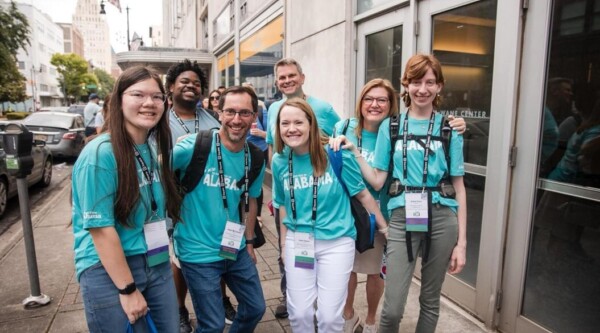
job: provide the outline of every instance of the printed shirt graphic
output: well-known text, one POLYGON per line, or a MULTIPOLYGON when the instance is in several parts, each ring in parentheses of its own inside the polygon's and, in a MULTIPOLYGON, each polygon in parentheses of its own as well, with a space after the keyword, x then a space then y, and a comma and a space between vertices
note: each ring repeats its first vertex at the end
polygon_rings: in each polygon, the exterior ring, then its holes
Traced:
MULTIPOLYGON (((75 265, 78 278, 85 269, 99 262, 99 258, 90 234, 88 230, 92 228, 109 227, 115 227, 121 241, 125 256, 129 256, 146 253, 147 249, 143 232, 143 226, 151 217, 151 202, 150 191, 152 191, 158 207, 157 217, 165 217, 165 199, 161 184, 159 171, 156 165, 156 152, 148 144, 136 145, 147 165, 154 161, 154 177, 151 188, 147 183, 140 166, 136 161, 138 179, 140 186, 140 199, 129 217, 129 221, 133 227, 125 227, 116 221, 114 215, 114 206, 117 188, 117 167, 109 134, 103 134, 86 144, 73 168, 73 182, 72 186, 73 202, 72 212, 74 237, 75 265)), ((135 153, 131 148, 131 155, 135 153)))
MULTIPOLYGON (((320 130, 328 136, 331 136, 335 125, 341 119, 330 104, 326 102, 309 95, 306 101, 311 107, 317 118, 317 122, 320 130)), ((270 104, 268 115, 268 122, 266 142, 272 145, 274 144, 274 140, 276 127, 277 117, 279 110, 285 99, 270 104)))
MULTIPOLYGON (((176 224, 174 234, 175 251, 180 260, 190 263, 209 263, 224 260, 219 254, 220 245, 227 218, 223 205, 218 173, 218 165, 216 153, 216 136, 218 132, 214 131, 211 152, 206 164, 204 175, 194 190, 185 196, 181 210, 182 222, 176 224)), ((223 163, 229 218, 232 222, 240 222, 238 206, 243 194, 243 186, 239 189, 236 184, 244 175, 244 150, 235 153, 228 151, 222 144, 223 163)), ((182 178, 191 159, 197 134, 193 134, 180 141, 174 148, 173 164, 175 170, 180 170, 182 178)), ((249 196, 255 198, 259 196, 264 176, 264 164, 260 174, 250 187, 249 196)), ((240 248, 245 248, 245 238, 240 248)))
MULTIPOLYGON (((423 186, 423 170, 424 148, 414 140, 409 140, 407 144, 408 183, 404 185, 402 159, 402 135, 405 112, 401 117, 399 125, 400 129, 394 152, 394 164, 393 177, 401 180, 403 185, 414 186, 423 186)), ((448 169, 443 148, 441 141, 431 139, 427 181, 425 186, 437 186, 444 174, 448 169)), ((379 129, 375 152, 375 159, 373 166, 378 169, 388 171, 390 155, 389 119, 385 119, 379 129)), ((450 142, 450 176, 464 176, 463 142, 463 136, 453 130, 450 142)), ((419 120, 409 117, 408 124, 409 133, 426 136, 430 119, 419 120)), ((456 211, 458 204, 455 199, 442 198, 437 191, 432 193, 432 203, 439 203, 456 211)), ((404 193, 396 197, 390 199, 387 207, 389 211, 399 207, 405 207, 404 193)), ((440 124, 443 118, 442 114, 436 113, 433 136, 440 136, 441 128, 440 124)))
MULTIPOLYGON (((284 204, 287 214, 283 222, 287 228, 294 231, 313 232, 312 211, 313 172, 309 154, 293 156, 294 191, 297 213, 297 221, 293 221, 290 199, 289 185, 288 154, 274 154, 272 166, 273 170, 275 199, 280 206, 284 204)), ((342 187, 329 162, 325 174, 319 178, 319 183, 317 199, 317 217, 315 225, 315 239, 322 240, 329 240, 344 237, 356 238, 356 232, 353 218, 351 214, 349 198, 342 187)), ((343 161, 342 178, 352 196, 366 188, 362 179, 359 167, 352 154, 347 151, 342 151, 343 161)))
MULTIPOLYGON (((375 158, 375 149, 377 137, 377 133, 370 132, 364 129, 362 130, 361 155, 372 168, 375 158)), ((375 200, 380 200, 380 208, 383 215, 386 220, 389 220, 389 214, 385 208, 389 199, 387 195, 387 192, 377 191, 371 187, 369 183, 365 180, 364 182, 367 188, 375 200)), ((357 148, 358 146, 358 137, 356 136, 355 129, 358 125, 358 120, 355 118, 351 118, 345 135, 357 148)), ((341 134, 346 120, 342 120, 336 124, 335 129, 336 136, 342 135, 341 134)))

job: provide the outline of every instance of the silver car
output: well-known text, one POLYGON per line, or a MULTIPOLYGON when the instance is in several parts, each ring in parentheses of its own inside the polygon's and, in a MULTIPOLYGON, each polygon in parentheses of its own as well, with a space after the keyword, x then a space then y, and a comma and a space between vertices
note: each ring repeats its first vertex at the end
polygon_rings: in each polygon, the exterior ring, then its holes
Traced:
MULTIPOLYGON (((31 174, 26 177, 28 186, 37 185, 44 187, 49 186, 51 182, 53 162, 51 151, 43 142, 38 142, 33 144, 32 149, 32 156, 34 161, 34 165, 31 174)), ((6 154, 3 148, 3 141, 0 135, 0 217, 4 214, 8 200, 17 194, 16 178, 9 174, 6 167, 6 154)), ((8 122, 1 121, 0 124, 0 133, 4 131, 4 129, 8 122)))
POLYGON ((83 148, 85 136, 85 129, 83 117, 77 114, 58 112, 35 112, 24 119, 22 123, 34 134, 34 139, 45 141, 47 145, 51 150, 54 157, 77 157, 83 148))

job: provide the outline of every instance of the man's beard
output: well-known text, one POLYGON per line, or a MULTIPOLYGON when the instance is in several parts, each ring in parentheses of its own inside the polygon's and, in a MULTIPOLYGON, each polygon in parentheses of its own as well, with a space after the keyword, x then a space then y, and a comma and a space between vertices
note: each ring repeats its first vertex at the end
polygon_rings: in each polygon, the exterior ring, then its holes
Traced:
POLYGON ((200 99, 199 97, 192 100, 188 100, 184 98, 182 94, 178 94, 173 96, 174 105, 177 107, 177 106, 181 107, 185 109, 195 109, 197 104, 200 99))

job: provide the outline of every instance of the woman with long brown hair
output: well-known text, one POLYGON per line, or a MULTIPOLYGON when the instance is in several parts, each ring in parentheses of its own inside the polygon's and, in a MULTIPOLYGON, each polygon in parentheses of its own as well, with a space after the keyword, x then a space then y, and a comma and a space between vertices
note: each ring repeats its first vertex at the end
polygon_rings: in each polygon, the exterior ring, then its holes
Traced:
POLYGON ((178 330, 177 304, 168 255, 168 238, 165 217, 167 212, 174 220, 178 220, 181 202, 170 167, 171 138, 166 110, 166 94, 159 75, 152 68, 137 66, 125 70, 116 82, 110 101, 107 131, 88 143, 83 150, 73 168, 73 225, 76 273, 81 287, 88 327, 91 332, 115 332, 123 330, 128 320, 135 329, 145 326, 143 318, 150 309, 158 332, 174 332, 178 330))

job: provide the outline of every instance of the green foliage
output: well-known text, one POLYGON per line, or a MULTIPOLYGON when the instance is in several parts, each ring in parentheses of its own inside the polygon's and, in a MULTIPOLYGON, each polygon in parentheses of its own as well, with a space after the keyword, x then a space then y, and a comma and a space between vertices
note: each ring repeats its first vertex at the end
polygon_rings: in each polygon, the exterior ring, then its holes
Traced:
POLYGON ((18 11, 15 3, 12 0, 7 13, 4 8, 0 7, 0 25, 3 29, 0 29, 0 43, 8 49, 9 53, 15 56, 20 48, 26 49, 27 46, 30 45, 29 34, 29 24, 25 15, 18 11))
POLYGON ((21 120, 25 118, 31 114, 28 112, 7 112, 6 115, 7 120, 21 120))
POLYGON ((57 68, 58 73, 60 74, 59 83, 66 96, 71 96, 76 99, 80 99, 79 97, 88 95, 90 91, 86 87, 86 85, 91 84, 98 85, 98 79, 95 74, 88 73, 88 65, 87 61, 78 55, 72 53, 68 54, 61 54, 57 53, 52 56, 50 63, 57 68))
POLYGON ((20 74, 16 65, 16 56, 20 48, 25 49, 30 44, 29 35, 29 24, 27 19, 17 8, 15 3, 11 2, 7 9, 0 5, 0 38, 0 74, 0 102, 7 102, 5 101, 18 102, 23 101, 27 98, 25 90, 25 77, 20 74))
POLYGON ((114 86, 115 80, 109 73, 100 68, 95 68, 94 73, 98 79, 99 83, 98 94, 101 99, 104 99, 106 95, 109 95, 112 91, 114 86))

